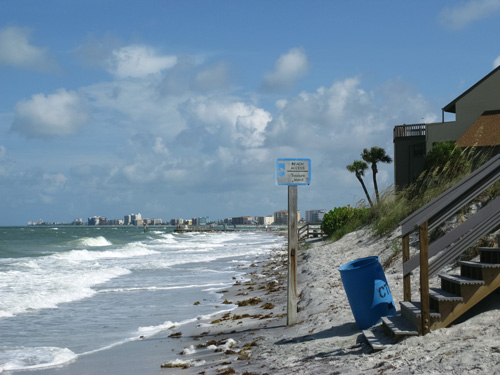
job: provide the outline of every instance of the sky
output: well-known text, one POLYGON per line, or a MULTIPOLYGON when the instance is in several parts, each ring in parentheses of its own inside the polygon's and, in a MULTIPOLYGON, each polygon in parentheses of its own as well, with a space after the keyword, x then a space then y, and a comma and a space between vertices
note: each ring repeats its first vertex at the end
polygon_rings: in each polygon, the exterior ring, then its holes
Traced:
MULTIPOLYGON (((161 219, 207 217, 213 220, 239 216, 265 216, 287 208, 287 187, 275 185, 276 158, 311 158, 311 185, 298 187, 298 208, 302 211, 358 204, 365 197, 360 183, 345 167, 359 158, 364 147, 380 146, 393 156, 392 130, 395 125, 442 121, 442 108, 500 64, 500 0, 383 1, 215 0, 140 0, 0 0, 0 225, 25 225, 29 221, 70 222, 76 218, 99 216, 118 219, 130 213, 141 213, 143 217, 161 219)), ((378 183, 383 190, 393 185, 393 164, 379 166, 378 183)), ((374 193, 369 170, 364 177, 369 190, 374 193)))

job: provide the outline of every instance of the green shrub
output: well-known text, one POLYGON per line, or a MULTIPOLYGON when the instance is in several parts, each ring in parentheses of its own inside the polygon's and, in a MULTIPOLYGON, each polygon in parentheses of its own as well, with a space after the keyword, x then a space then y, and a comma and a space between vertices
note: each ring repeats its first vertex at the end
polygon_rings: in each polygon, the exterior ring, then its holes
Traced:
POLYGON ((370 215, 370 209, 365 207, 361 208, 356 208, 349 206, 337 207, 330 211, 324 216, 321 228, 326 235, 335 239, 341 238, 345 234, 355 230, 360 226, 368 222, 370 215))

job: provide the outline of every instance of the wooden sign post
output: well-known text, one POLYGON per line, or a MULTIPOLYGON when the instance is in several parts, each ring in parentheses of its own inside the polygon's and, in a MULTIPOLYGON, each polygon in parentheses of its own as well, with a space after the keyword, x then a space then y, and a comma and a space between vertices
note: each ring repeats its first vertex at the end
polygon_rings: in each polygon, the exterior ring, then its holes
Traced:
POLYGON ((296 259, 298 250, 298 200, 297 185, 309 185, 311 176, 310 159, 277 159, 276 164, 276 183, 279 185, 288 185, 288 274, 287 297, 287 327, 297 323, 297 306, 298 302, 297 285, 297 263, 296 259))
POLYGON ((288 186, 288 276, 287 299, 287 326, 294 325, 297 321, 297 306, 298 300, 296 280, 296 269, 297 267, 296 258, 298 247, 297 213, 297 185, 293 186, 288 186))

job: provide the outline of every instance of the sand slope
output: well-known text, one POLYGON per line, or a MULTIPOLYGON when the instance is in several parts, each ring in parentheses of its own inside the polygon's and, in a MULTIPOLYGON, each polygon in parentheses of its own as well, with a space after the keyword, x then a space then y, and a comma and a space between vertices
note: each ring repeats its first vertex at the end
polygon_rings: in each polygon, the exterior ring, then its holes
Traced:
MULTIPOLYGON (((383 265, 391 258, 400 244, 398 232, 383 238, 374 238, 367 229, 363 229, 348 235, 336 242, 312 241, 300 250, 298 265, 298 286, 300 293, 298 324, 292 327, 286 327, 286 250, 277 250, 267 259, 256 261, 255 267, 248 268, 248 279, 238 283, 223 296, 229 302, 247 301, 257 297, 260 302, 239 307, 211 322, 200 322, 197 333, 178 342, 189 350, 179 356, 178 362, 198 365, 187 369, 165 368, 160 373, 203 374, 383 374, 500 374, 500 294, 493 294, 470 312, 469 318, 448 328, 434 331, 425 336, 410 338, 378 353, 371 353, 370 347, 365 343, 353 317, 337 268, 351 260, 373 255, 379 256, 383 265), (266 302, 275 306, 270 309, 263 308, 266 302)), ((402 266, 399 257, 384 270, 397 307, 402 299, 402 266)), ((418 277, 413 276, 412 289, 417 300, 418 277)), ((437 283, 437 278, 431 281, 431 286, 437 283)))

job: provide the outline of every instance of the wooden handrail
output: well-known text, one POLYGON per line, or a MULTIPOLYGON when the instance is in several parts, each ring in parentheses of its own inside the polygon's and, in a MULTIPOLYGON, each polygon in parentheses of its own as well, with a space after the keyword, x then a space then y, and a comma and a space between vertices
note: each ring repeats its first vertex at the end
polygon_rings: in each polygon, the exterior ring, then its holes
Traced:
POLYGON ((429 222, 430 231, 446 220, 455 212, 471 201, 500 178, 500 154, 494 157, 456 184, 424 206, 419 209, 400 222, 403 236, 414 230, 425 221, 429 222))
POLYGON ((298 229, 298 238, 300 239, 304 238, 308 238, 312 236, 323 236, 325 235, 321 228, 321 224, 306 224, 304 225, 298 229))
POLYGON ((403 291, 405 301, 411 301, 411 271, 420 266, 421 325, 421 334, 429 333, 430 321, 429 292, 429 277, 435 274, 446 265, 454 261, 466 250, 482 237, 490 232, 500 225, 500 197, 496 198, 463 223, 431 243, 429 243, 429 232, 449 218, 494 183, 500 180, 500 155, 497 155, 452 187, 405 219, 400 223, 402 231, 403 261, 403 291), (410 258, 409 251, 409 234, 418 228, 419 230, 420 247, 418 255, 410 258))

